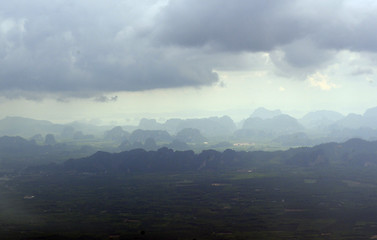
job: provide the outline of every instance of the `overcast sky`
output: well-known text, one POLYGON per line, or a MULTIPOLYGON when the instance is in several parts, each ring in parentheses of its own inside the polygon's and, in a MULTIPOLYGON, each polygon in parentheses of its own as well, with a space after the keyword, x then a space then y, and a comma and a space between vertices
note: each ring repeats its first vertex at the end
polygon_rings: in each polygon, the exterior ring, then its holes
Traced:
POLYGON ((346 114, 350 112, 362 113, 368 108, 377 106, 377 87, 376 82, 377 64, 377 1, 281 0, 277 1, 263 0, 174 0, 170 1, 132 0, 127 1, 117 0, 13 0, 1 2, 0 16, 0 118, 10 115, 64 122, 83 119, 100 123, 133 123, 142 117, 152 117, 162 121, 172 117, 202 117, 227 114, 237 120, 247 117, 258 107, 277 109, 299 116, 306 112, 323 109, 334 110, 346 114))

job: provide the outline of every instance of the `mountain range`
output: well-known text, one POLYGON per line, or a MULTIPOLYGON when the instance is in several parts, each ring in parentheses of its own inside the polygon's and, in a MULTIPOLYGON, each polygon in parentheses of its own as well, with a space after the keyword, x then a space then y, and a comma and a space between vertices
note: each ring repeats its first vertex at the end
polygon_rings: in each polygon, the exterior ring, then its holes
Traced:
POLYGON ((16 117, 6 117, 0 121, 0 136, 20 136, 26 139, 34 140, 39 144, 44 144, 46 135, 53 135, 58 143, 85 144, 109 151, 129 150, 133 148, 143 147, 149 139, 149 147, 154 146, 152 150, 165 146, 172 147, 179 146, 179 150, 190 149, 202 150, 208 148, 222 148, 218 146, 243 146, 249 150, 264 149, 265 145, 283 149, 289 147, 310 146, 331 141, 340 142, 353 138, 359 138, 372 141, 377 139, 377 106, 366 110, 363 115, 350 113, 346 116, 336 112, 323 110, 308 113, 301 118, 297 119, 279 110, 270 110, 263 108, 258 108, 247 118, 240 123, 236 123, 228 116, 190 119, 168 119, 162 124, 153 119, 141 119, 137 126, 96 126, 91 124, 75 122, 66 124, 57 124, 47 121, 16 117), (151 139, 156 143, 151 145, 151 139))
POLYGON ((34 167, 29 169, 34 170, 48 170, 81 173, 104 174, 122 174, 144 172, 174 172, 205 171, 238 170, 256 169, 266 167, 293 168, 297 167, 304 168, 321 168, 325 169, 331 166, 357 168, 366 168, 377 167, 377 141, 370 142, 359 139, 351 139, 343 143, 328 143, 310 147, 296 148, 283 151, 255 151, 247 152, 228 149, 222 152, 211 150, 205 150, 197 154, 193 150, 183 151, 175 151, 166 147, 153 151, 147 151, 143 149, 135 149, 118 153, 110 153, 100 151, 88 157, 77 159, 70 159, 61 164, 47 167, 34 167))

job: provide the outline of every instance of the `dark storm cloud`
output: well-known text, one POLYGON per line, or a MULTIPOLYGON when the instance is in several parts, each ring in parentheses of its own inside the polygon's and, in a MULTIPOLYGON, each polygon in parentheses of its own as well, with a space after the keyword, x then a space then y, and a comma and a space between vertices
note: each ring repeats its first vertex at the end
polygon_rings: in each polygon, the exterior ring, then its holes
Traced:
POLYGON ((249 1, 237 0, 232 1, 222 0, 215 0, 201 1, 197 0, 189 1, 180 0, 171 2, 164 10, 160 16, 161 23, 158 27, 157 33, 160 40, 166 44, 177 44, 183 46, 197 47, 209 45, 219 50, 230 51, 267 51, 272 50, 275 46, 285 44, 290 42, 301 35, 304 30, 298 19, 291 15, 289 7, 294 2, 289 0, 271 1, 269 0, 265 1, 253 0, 249 1))
POLYGON ((117 91, 140 91, 150 89, 209 85, 219 80, 217 74, 212 71, 217 68, 226 69, 250 69, 261 64, 248 57, 247 53, 262 52, 270 52, 273 62, 283 73, 311 71, 324 65, 338 51, 343 50, 373 52, 377 50, 376 32, 377 22, 375 2, 337 1, 252 0, 248 1, 238 0, 179 0, 169 1, 163 8, 159 1, 148 0, 138 1, 79 1, 67 0, 45 1, 14 0, 3 3, 0 12, 0 90, 4 96, 27 95, 31 93, 54 93, 67 96, 90 97, 117 91), (277 50, 284 54, 279 57, 274 57, 277 50))
POLYGON ((211 67, 199 63, 189 58, 190 54, 175 48, 158 48, 152 47, 149 39, 142 37, 144 29, 148 29, 153 14, 147 11, 153 11, 152 6, 155 1, 108 1, 104 2, 92 1, 25 1, 17 0, 6 4, 0 13, 0 89, 6 96, 17 94, 23 95, 23 92, 48 93, 56 93, 80 97, 87 97, 98 92, 129 91, 136 91, 160 88, 209 85, 218 80, 211 67), (8 92, 14 90, 14 94, 8 92))
POLYGON ((359 2, 355 1, 304 1, 284 0, 276 1, 268 0, 264 1, 254 0, 247 1, 239 0, 230 1, 224 0, 209 0, 205 1, 195 0, 188 1, 177 0, 172 2, 164 10, 160 16, 161 23, 156 31, 157 38, 164 44, 171 44, 181 46, 211 48, 215 51, 249 51, 253 52, 279 50, 285 53, 284 60, 293 66, 299 68, 319 65, 334 55, 334 51, 344 50, 359 51, 377 51, 377 25, 376 4, 372 1, 359 2))

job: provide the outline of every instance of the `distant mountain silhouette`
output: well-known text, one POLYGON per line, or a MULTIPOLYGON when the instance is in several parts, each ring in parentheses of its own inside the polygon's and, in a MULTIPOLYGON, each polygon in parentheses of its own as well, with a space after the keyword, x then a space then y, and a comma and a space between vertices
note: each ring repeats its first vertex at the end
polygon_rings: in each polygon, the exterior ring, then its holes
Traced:
POLYGON ((336 122, 334 127, 349 128, 353 129, 362 128, 366 128, 377 129, 377 107, 367 109, 363 115, 355 114, 352 113, 348 115, 344 118, 336 122))
POLYGON ((62 166, 63 171, 103 173, 154 172, 189 171, 208 171, 226 169, 245 169, 271 165, 268 164, 277 164, 283 166, 296 166, 313 168, 325 168, 334 164, 355 167, 377 167, 377 141, 370 142, 359 139, 352 139, 343 143, 328 143, 315 146, 311 148, 307 147, 290 149, 285 151, 265 152, 260 151, 252 152, 237 152, 229 149, 222 152, 211 150, 205 150, 196 155, 193 151, 176 151, 166 148, 162 148, 156 151, 146 151, 142 149, 138 149, 117 153, 98 152, 89 157, 78 159, 72 159, 65 162, 62 166))
MULTIPOLYGON (((308 113, 302 118, 298 120, 278 110, 270 110, 263 108, 256 109, 249 117, 238 124, 238 129, 232 119, 228 116, 218 117, 183 119, 169 119, 164 123, 160 123, 153 119, 141 119, 138 126, 97 126, 85 123, 77 122, 66 124, 55 124, 48 121, 37 120, 19 117, 6 117, 0 121, 0 136, 19 136, 30 139, 34 139, 36 143, 44 144, 44 135, 53 134, 57 142, 78 144, 87 143, 107 151, 129 150, 133 148, 144 147, 145 141, 149 138, 156 142, 156 147, 149 143, 147 149, 155 149, 162 146, 169 146, 174 139, 187 144, 195 150, 202 149, 207 146, 202 142, 208 142, 209 146, 217 147, 216 142, 229 141, 228 147, 237 148, 237 143, 244 143, 253 145, 258 150, 271 143, 281 148, 300 146, 311 146, 315 144, 333 141, 340 142, 352 138, 360 138, 371 141, 377 140, 377 106, 366 110, 364 114, 349 114, 345 116, 337 112, 324 110, 308 113)), ((222 146, 216 149, 223 149, 222 146)))
POLYGON ((49 121, 43 120, 37 120, 28 118, 18 117, 7 117, 0 120, 0 136, 20 136, 26 138, 31 138, 39 134, 43 135, 50 134, 54 134, 55 137, 65 139, 65 140, 74 138, 75 134, 80 134, 79 131, 84 135, 80 136, 87 139, 92 139, 94 134, 99 135, 103 133, 107 127, 101 126, 97 126, 89 124, 84 123, 74 122, 66 124, 56 124, 49 121))
POLYGON ((236 126, 232 119, 226 115, 222 117, 199 118, 195 119, 180 119, 176 118, 167 120, 164 124, 157 123, 154 119, 142 119, 139 124, 139 128, 145 130, 165 130, 172 134, 176 134, 180 131, 187 128, 198 129, 205 137, 222 136, 230 135, 236 130, 236 126))
POLYGON ((308 137, 308 135, 302 132, 297 132, 299 133, 295 133, 286 135, 283 135, 279 136, 271 141, 276 142, 283 146, 291 146, 289 147, 296 146, 312 146, 314 141, 308 137))
POLYGON ((104 135, 104 139, 106 140, 110 140, 115 142, 119 142, 119 143, 129 138, 130 135, 131 134, 126 131, 124 131, 122 127, 118 126, 113 128, 112 129, 105 132, 104 135))
POLYGON ((279 134, 285 134, 299 132, 304 130, 304 127, 301 125, 299 123, 296 119, 290 116, 285 114, 282 114, 269 119, 263 119, 259 118, 251 117, 245 120, 243 127, 243 129, 247 129, 259 131, 263 131, 274 135, 279 134))
POLYGON ((94 153, 94 149, 90 147, 86 146, 81 146, 80 148, 64 144, 60 144, 56 143, 52 137, 54 135, 46 135, 46 139, 47 141, 45 145, 41 145, 37 144, 35 140, 27 140, 21 137, 17 136, 4 136, 0 137, 0 166, 4 169, 10 168, 13 169, 19 169, 24 168, 31 165, 54 162, 58 160, 62 161, 70 157, 79 156, 83 156, 94 153))
POLYGON ((328 126, 340 120, 345 117, 343 115, 337 112, 333 111, 322 110, 320 111, 310 112, 305 115, 299 121, 301 124, 308 128, 323 128, 328 126))
POLYGON ((55 145, 57 143, 55 139, 55 136, 52 134, 47 134, 45 137, 45 139, 44 144, 47 145, 55 145))
POLYGON ((366 126, 368 126, 375 129, 377 128, 377 121, 376 123, 377 117, 377 107, 375 107, 366 110, 363 116, 366 126))
POLYGON ((34 152, 35 150, 38 146, 35 142, 36 141, 29 141, 23 138, 18 136, 14 137, 6 136, 2 136, 4 137, 0 137, 0 154, 7 154, 25 152, 34 152))
POLYGON ((144 130, 164 130, 164 125, 159 123, 154 119, 150 119, 142 118, 139 123, 138 128, 144 130))
POLYGON ((42 134, 44 135, 49 133, 58 134, 63 130, 64 126, 59 124, 54 124, 48 121, 40 120, 36 120, 28 118, 18 117, 7 117, 0 120, 0 135, 16 136, 31 137, 37 134, 42 134))
POLYGON ((272 110, 272 111, 262 107, 259 107, 261 108, 257 108, 251 115, 250 118, 270 119, 280 115, 283 113, 279 110, 272 110))
POLYGON ((232 134, 236 128, 235 124, 231 118, 227 116, 222 116, 224 117, 214 117, 199 119, 187 119, 183 121, 181 121, 177 127, 178 132, 179 131, 186 128, 194 128, 199 130, 204 136, 209 137, 220 136, 224 136, 232 134))
POLYGON ((168 147, 170 149, 182 151, 191 150, 191 148, 186 142, 182 140, 175 139, 169 144, 165 146, 168 147))
POLYGON ((138 129, 134 131, 133 131, 129 137, 129 140, 131 143, 138 142, 144 143, 148 138, 152 138, 153 139, 157 142, 169 142, 172 140, 172 136, 166 131, 160 130, 146 130, 138 129))
POLYGON ((355 114, 351 113, 353 114, 348 114, 347 116, 340 120, 335 123, 334 123, 333 127, 342 128, 348 128, 353 129, 360 128, 364 126, 365 126, 365 120, 362 115, 355 114))
POLYGON ((178 132, 175 137, 176 139, 184 142, 193 143, 202 143, 208 140, 200 133, 200 130, 192 128, 185 128, 178 132))

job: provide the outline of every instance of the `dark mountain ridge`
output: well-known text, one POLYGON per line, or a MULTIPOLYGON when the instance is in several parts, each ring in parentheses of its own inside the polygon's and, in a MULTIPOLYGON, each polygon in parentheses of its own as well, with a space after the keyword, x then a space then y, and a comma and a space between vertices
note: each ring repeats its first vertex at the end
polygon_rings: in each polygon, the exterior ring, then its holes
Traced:
POLYGON ((21 137, 17 136, 16 137, 10 136, 2 136, 0 139, 0 165, 2 169, 21 169, 33 165, 49 163, 59 161, 57 162, 61 162, 71 157, 78 156, 88 156, 86 155, 91 154, 95 151, 93 148, 86 146, 74 146, 66 144, 59 143, 53 144, 45 144, 43 145, 37 144, 35 140, 27 140, 21 137))
POLYGON ((359 139, 352 139, 343 143, 328 143, 310 147, 293 148, 285 151, 266 152, 262 151, 246 152, 242 151, 238 152, 233 150, 228 149, 223 152, 219 152, 214 150, 205 150, 198 154, 190 150, 186 151, 175 151, 165 147, 155 151, 148 151, 141 149, 137 149, 116 153, 98 152, 91 156, 79 159, 71 159, 67 161, 62 165, 62 169, 66 171, 99 173, 160 172, 215 170, 223 170, 261 167, 272 163, 283 166, 310 167, 324 167, 334 164, 338 164, 356 167, 377 166, 377 141, 370 142, 359 139))

